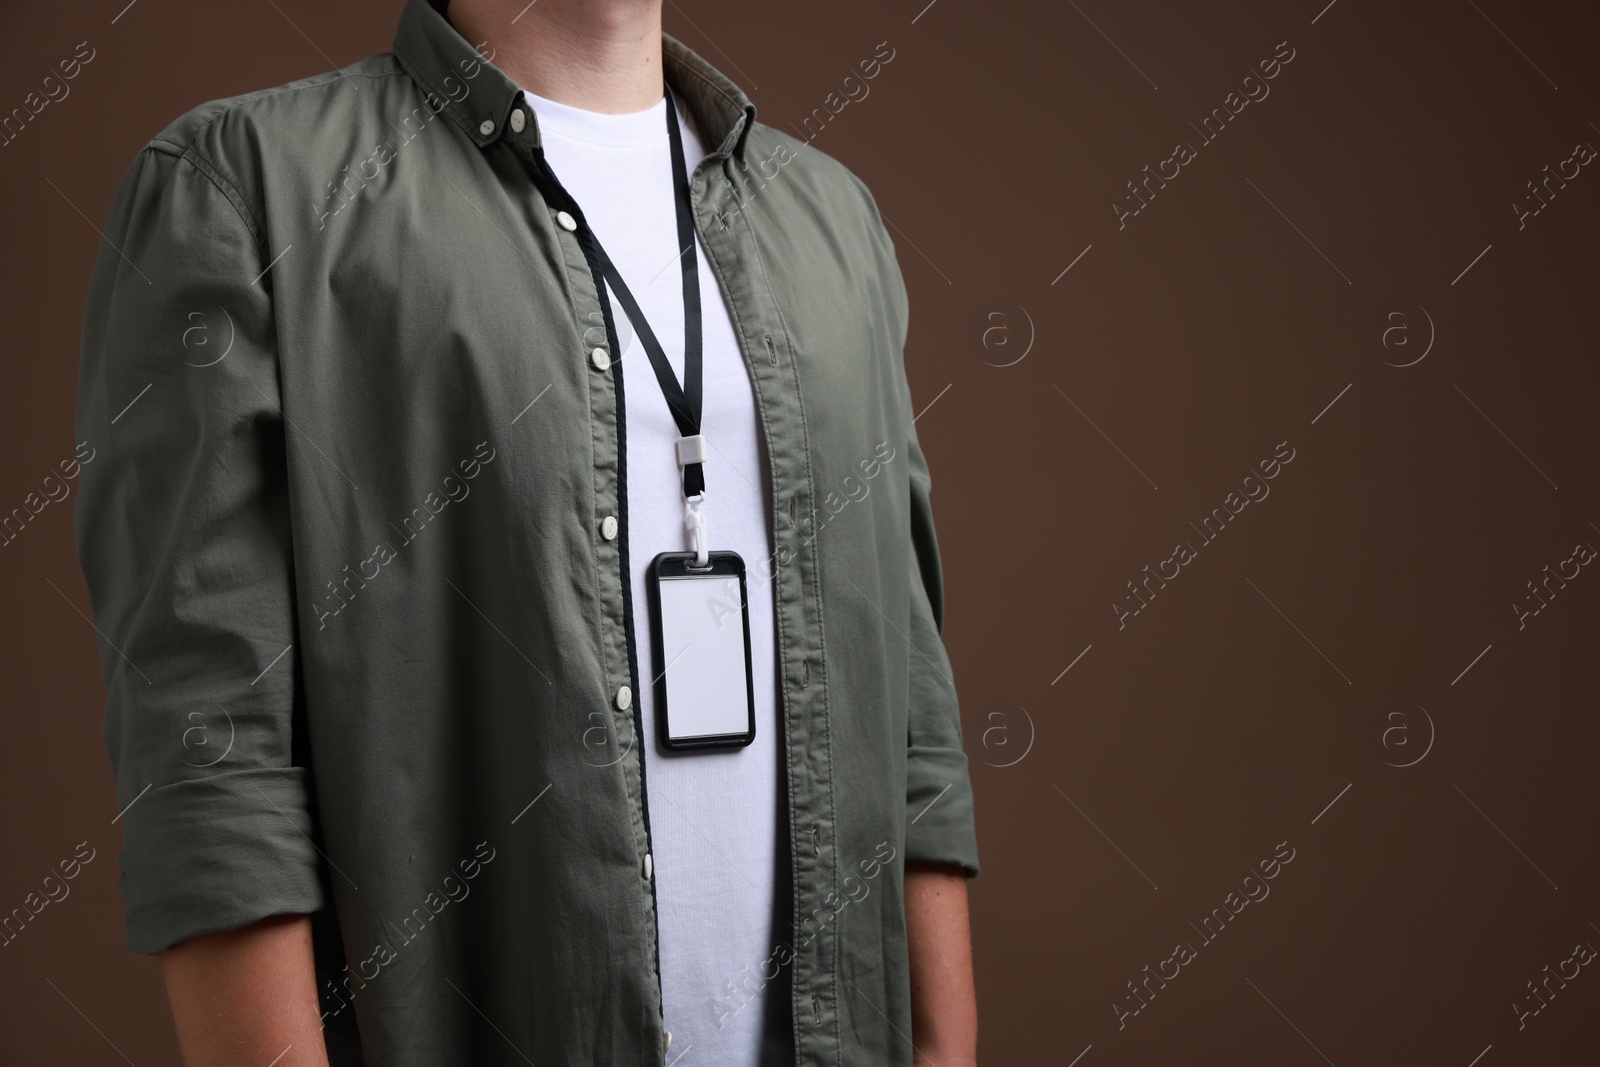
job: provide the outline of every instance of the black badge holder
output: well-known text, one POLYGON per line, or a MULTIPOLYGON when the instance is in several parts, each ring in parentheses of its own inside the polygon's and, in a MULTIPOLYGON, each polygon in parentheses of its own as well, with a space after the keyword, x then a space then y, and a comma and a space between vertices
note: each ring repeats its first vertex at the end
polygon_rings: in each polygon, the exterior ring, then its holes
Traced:
POLYGON ((669 751, 743 748, 755 740, 755 707, 745 567, 740 555, 731 551, 707 552, 705 566, 697 564, 697 552, 663 552, 652 560, 647 580, 655 677, 653 682, 657 741, 669 751))

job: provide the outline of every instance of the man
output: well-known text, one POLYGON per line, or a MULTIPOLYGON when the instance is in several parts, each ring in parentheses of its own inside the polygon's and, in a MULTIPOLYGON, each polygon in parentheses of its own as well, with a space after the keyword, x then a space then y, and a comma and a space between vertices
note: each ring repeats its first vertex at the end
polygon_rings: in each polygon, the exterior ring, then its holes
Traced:
POLYGON ((148 143, 118 189, 87 300, 78 422, 106 460, 86 469, 75 520, 108 683, 106 730, 126 825, 121 864, 130 948, 160 955, 186 1064, 818 1064, 973 1063, 976 1031, 964 882, 977 871, 972 798, 941 627, 943 587, 903 358, 908 304, 892 247, 864 185, 835 160, 763 124, 734 83, 660 29, 660 0, 407 0, 392 51, 325 75, 195 108, 148 143), (738 721, 722 731, 686 727, 702 700, 727 703, 738 721), (668 606, 686 588, 716 625, 668 606))

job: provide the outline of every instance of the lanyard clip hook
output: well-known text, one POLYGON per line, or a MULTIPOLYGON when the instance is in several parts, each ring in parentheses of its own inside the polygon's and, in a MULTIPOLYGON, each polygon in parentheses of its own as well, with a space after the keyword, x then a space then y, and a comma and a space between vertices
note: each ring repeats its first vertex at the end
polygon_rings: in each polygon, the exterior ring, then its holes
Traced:
POLYGON ((709 567, 708 552, 707 524, 705 515, 700 509, 700 504, 703 499, 703 493, 687 499, 686 529, 689 535, 691 549, 696 555, 695 563, 689 565, 698 568, 709 567))

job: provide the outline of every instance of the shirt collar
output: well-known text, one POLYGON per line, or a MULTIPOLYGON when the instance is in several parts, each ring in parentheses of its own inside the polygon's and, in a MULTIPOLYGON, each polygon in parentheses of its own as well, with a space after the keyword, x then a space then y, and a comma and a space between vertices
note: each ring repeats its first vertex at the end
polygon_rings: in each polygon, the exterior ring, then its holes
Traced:
MULTIPOLYGON (((444 15, 449 0, 406 0, 391 50, 423 92, 430 109, 446 113, 480 149, 497 141, 506 131, 511 110, 518 104, 522 88, 492 63, 493 45, 484 44, 482 54, 466 41, 444 15)), ((755 120, 756 107, 736 84, 675 37, 662 33, 662 60, 667 80, 701 130, 706 131, 706 143, 719 146, 714 153, 743 159, 744 143, 755 120)), ((538 144, 536 116, 527 129, 533 143, 538 144)))

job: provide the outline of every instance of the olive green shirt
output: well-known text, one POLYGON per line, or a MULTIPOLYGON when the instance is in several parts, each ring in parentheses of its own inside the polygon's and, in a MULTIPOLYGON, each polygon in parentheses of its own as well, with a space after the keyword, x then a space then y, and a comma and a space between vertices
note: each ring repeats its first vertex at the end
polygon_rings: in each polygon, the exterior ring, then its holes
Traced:
MULTIPOLYGON (((622 361, 582 212, 539 183, 539 126, 512 81, 444 19, 441 0, 407 0, 392 51, 324 75, 196 107, 161 131, 134 159, 115 196, 87 296, 77 423, 97 462, 84 466, 74 519, 106 676, 105 738, 118 781, 128 945, 145 954, 277 914, 313 913, 324 1030, 333 1064, 402 1067, 445 1064, 646 1065, 676 1058, 663 1032, 637 690, 648 622, 631 617, 622 361)), ((664 71, 712 150, 691 176, 693 213, 751 376, 770 474, 773 557, 746 566, 774 584, 793 912, 770 966, 788 974, 798 1064, 909 1064, 910 1004, 902 878, 907 860, 977 867, 972 794, 942 627, 941 570, 903 359, 909 304, 892 245, 865 185, 831 157, 755 120, 755 107, 732 82, 675 39, 663 36, 664 71)))

